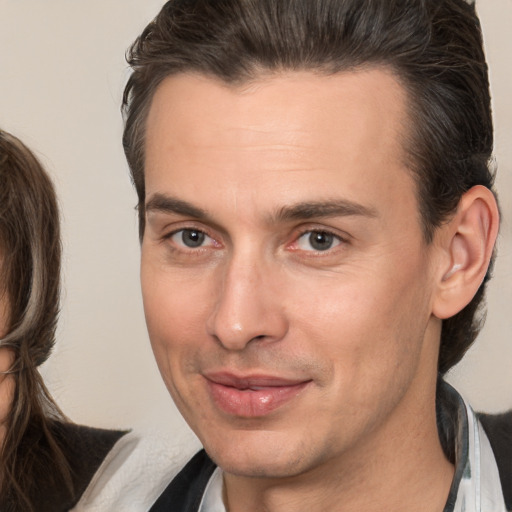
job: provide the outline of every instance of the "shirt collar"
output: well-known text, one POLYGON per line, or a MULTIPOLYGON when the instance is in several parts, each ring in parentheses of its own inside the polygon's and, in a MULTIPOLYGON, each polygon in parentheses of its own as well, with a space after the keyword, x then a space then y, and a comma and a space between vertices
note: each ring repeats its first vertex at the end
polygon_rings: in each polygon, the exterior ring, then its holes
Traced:
POLYGON ((470 406, 459 394, 456 390, 444 381, 440 381, 438 393, 438 417, 442 418, 443 425, 439 425, 440 429, 446 432, 454 432, 450 439, 445 440, 455 449, 455 472, 446 506, 443 512, 506 512, 505 504, 500 482, 499 474, 495 458, 487 436, 475 413, 470 406), (446 411, 439 411, 441 407, 446 407, 446 411))

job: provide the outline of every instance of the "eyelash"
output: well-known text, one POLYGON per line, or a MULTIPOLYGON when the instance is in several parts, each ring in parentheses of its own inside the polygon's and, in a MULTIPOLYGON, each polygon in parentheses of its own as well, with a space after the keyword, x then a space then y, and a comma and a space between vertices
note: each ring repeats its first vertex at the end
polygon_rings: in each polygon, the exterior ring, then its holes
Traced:
MULTIPOLYGON (((287 246, 292 252, 301 252, 310 257, 318 257, 330 255, 337 247, 348 244, 347 239, 332 231, 327 229, 310 227, 303 229, 295 236, 293 242, 287 246), (320 249, 315 249, 312 245, 312 240, 307 241, 312 249, 300 248, 300 240, 308 234, 310 238, 314 234, 331 237, 333 245, 324 250, 320 249)), ((172 250, 178 252, 184 252, 197 255, 201 254, 210 247, 217 248, 221 246, 219 242, 205 230, 192 226, 190 227, 184 227, 174 230, 163 237, 165 241, 172 241, 173 237, 180 233, 184 234, 186 232, 197 233, 212 240, 213 243, 205 246, 200 244, 196 247, 187 247, 184 242, 180 244, 175 241, 171 246, 172 250)), ((204 242, 201 239, 200 243, 204 242)))
POLYGON ((345 237, 326 228, 321 228, 309 227, 301 230, 294 239, 291 245, 291 250, 296 251, 300 251, 304 253, 309 253, 308 257, 320 257, 323 255, 330 255, 338 246, 342 246, 348 244, 348 237, 345 237), (332 239, 338 243, 324 250, 314 249, 308 250, 299 248, 298 246, 300 239, 306 235, 310 236, 314 234, 325 235, 334 238, 332 239))
MULTIPOLYGON (((182 237, 185 232, 193 232, 198 233, 214 241, 214 246, 220 246, 221 244, 217 242, 215 238, 209 234, 206 230, 194 227, 181 227, 180 229, 176 229, 168 233, 163 236, 163 241, 172 241, 173 237, 178 234, 182 233, 182 237)), ((189 253, 198 253, 202 248, 203 250, 209 246, 188 247, 184 245, 178 245, 175 241, 174 243, 175 247, 171 245, 171 249, 177 251, 185 251, 189 253)))

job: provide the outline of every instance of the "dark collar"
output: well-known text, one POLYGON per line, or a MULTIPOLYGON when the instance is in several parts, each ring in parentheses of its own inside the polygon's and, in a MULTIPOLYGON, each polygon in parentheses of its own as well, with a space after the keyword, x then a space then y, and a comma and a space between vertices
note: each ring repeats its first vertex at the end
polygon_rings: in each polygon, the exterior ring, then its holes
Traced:
POLYGON ((206 487, 216 467, 203 449, 196 454, 170 483, 151 508, 149 512, 198 512, 206 487))

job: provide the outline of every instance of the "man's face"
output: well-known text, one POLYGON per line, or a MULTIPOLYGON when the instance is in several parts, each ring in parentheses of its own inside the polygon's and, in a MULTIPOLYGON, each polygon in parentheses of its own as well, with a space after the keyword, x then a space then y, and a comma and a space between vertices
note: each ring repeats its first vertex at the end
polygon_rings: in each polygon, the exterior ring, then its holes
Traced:
POLYGON ((393 433, 395 437, 425 417, 425 408, 432 408, 440 323, 431 314, 435 276, 433 249, 423 240, 413 179, 405 166, 401 138, 407 126, 405 93, 389 72, 375 69, 326 77, 303 72, 270 76, 238 89, 204 77, 185 74, 167 78, 157 89, 147 121, 146 158, 147 223, 142 246, 142 284, 145 312, 152 345, 162 376, 176 404, 213 459, 228 472, 242 475, 280 477, 295 475, 354 453, 378 449, 393 433))

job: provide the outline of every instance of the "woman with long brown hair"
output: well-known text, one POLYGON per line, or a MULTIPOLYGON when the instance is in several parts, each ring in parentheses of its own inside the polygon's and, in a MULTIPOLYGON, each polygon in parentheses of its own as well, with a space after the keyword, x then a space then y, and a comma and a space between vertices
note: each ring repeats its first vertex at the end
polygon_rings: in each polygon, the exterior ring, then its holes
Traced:
POLYGON ((37 369, 48 357, 54 344, 59 305, 61 248, 58 209, 53 185, 39 162, 26 146, 17 138, 0 129, 0 511, 5 512, 56 512, 68 510, 75 505, 105 456, 123 433, 77 426, 67 420, 50 395, 37 369))

